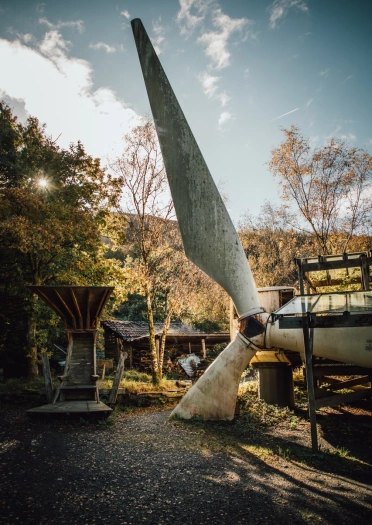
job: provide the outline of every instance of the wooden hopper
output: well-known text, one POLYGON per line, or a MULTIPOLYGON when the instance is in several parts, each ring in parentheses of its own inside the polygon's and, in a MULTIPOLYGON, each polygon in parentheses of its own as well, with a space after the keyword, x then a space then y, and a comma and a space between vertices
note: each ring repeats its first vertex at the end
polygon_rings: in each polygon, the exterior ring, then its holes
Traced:
POLYGON ((109 407, 100 402, 97 382, 98 376, 96 372, 96 338, 99 318, 114 287, 64 286, 29 286, 30 290, 41 298, 64 320, 68 343, 66 362, 63 375, 59 376, 60 384, 55 393, 52 404, 30 410, 29 412, 62 411, 74 412, 111 411, 109 407))

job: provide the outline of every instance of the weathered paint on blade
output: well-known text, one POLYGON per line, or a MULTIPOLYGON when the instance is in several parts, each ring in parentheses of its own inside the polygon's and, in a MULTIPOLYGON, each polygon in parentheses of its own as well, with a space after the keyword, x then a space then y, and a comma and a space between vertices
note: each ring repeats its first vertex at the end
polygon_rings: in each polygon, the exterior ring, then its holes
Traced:
POLYGON ((255 353, 254 347, 247 347, 247 342, 239 334, 218 357, 185 395, 177 406, 172 412, 171 417, 178 417, 182 419, 190 419, 194 417, 198 417, 206 420, 231 420, 234 418, 238 389, 242 373, 255 353))
POLYGON ((260 306, 259 296, 244 252, 235 229, 190 128, 141 21, 135 18, 131 23, 148 95, 159 139, 186 255, 191 260, 225 289, 233 300, 239 315, 258 310, 260 306))

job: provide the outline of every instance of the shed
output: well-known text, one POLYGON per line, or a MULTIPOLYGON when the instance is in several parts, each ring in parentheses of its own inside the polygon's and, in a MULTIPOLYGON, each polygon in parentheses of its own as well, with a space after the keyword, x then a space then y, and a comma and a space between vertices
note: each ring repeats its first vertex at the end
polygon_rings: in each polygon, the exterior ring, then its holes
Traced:
MULTIPOLYGON (((128 355, 126 367, 133 368, 140 371, 150 372, 151 366, 149 339, 149 331, 147 322, 143 321, 104 320, 100 322, 104 330, 105 342, 105 358, 117 361, 120 351, 125 350, 128 355)), ((208 334, 200 331, 191 326, 179 322, 175 322, 170 325, 166 338, 164 365, 165 371, 171 371, 174 366, 178 366, 175 361, 181 357, 193 353, 201 358, 205 358, 213 347, 217 344, 231 341, 229 333, 218 333, 208 334)), ((163 323, 154 323, 156 348, 160 348, 161 337, 163 329, 163 323)))

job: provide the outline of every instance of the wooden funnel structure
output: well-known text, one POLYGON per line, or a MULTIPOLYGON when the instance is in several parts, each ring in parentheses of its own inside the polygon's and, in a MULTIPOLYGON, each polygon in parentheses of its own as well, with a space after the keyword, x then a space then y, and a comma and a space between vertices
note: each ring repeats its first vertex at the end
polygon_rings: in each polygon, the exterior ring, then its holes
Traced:
POLYGON ((50 412, 58 408, 66 412, 88 412, 100 410, 112 411, 109 407, 100 402, 97 382, 98 376, 96 372, 96 338, 99 318, 114 287, 64 286, 29 286, 30 290, 44 300, 64 321, 68 342, 66 361, 63 375, 59 376, 60 384, 56 391, 51 405, 46 405, 37 409, 33 409, 29 412, 45 410, 50 412), (92 408, 92 402, 97 405, 92 408))

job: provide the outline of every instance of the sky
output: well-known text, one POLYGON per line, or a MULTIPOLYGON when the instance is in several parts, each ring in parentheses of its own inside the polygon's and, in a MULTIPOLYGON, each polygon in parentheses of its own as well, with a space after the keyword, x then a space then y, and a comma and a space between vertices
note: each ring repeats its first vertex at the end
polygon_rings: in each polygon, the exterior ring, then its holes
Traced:
POLYGON ((63 148, 80 139, 88 153, 106 162, 120 155, 124 146, 123 138, 143 117, 151 114, 130 25, 130 19, 141 18, 156 50, 215 181, 228 197, 228 209, 235 223, 247 212, 257 216, 265 201, 280 204, 280 187, 267 168, 271 150, 283 141, 282 127, 298 126, 314 147, 322 147, 332 137, 340 138, 350 145, 372 152, 372 110, 371 97, 372 75, 372 0, 180 0, 48 0, 41 2, 30 0, 0 0, 0 98, 9 104, 22 122, 31 114, 47 125, 47 132, 63 148))

